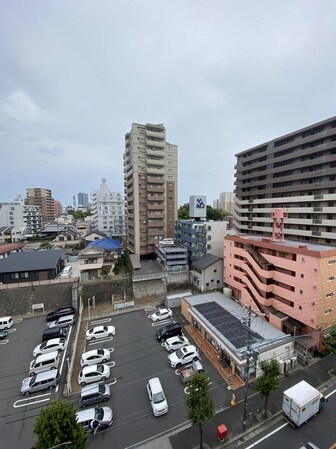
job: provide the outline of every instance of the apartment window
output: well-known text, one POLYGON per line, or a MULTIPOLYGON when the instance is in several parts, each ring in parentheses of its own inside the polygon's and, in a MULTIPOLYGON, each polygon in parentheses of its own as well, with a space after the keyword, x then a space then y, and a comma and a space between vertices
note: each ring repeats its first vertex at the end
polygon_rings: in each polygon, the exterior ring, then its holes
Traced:
POLYGON ((301 273, 300 277, 303 278, 304 278, 304 274, 301 273))
POLYGON ((299 309, 300 310, 302 310, 302 306, 300 304, 299 309))
POLYGON ((217 271, 217 269, 214 269, 215 274, 217 271))
POLYGON ((334 292, 330 292, 325 295, 327 299, 328 299, 334 296, 334 292))
POLYGON ((305 263, 305 258, 303 257, 301 257, 301 262, 304 263, 305 263))
POLYGON ((329 276, 327 279, 327 282, 330 282, 334 280, 335 278, 334 274, 333 276, 329 276))
POLYGON ((300 290, 300 294, 302 295, 303 294, 303 290, 301 288, 300 290))
POLYGON ((332 308, 328 308, 330 309, 326 309, 324 313, 326 315, 331 313, 331 311, 332 313, 334 309, 332 308))
POLYGON ((336 259, 333 259, 328 261, 328 265, 332 265, 336 263, 336 259))

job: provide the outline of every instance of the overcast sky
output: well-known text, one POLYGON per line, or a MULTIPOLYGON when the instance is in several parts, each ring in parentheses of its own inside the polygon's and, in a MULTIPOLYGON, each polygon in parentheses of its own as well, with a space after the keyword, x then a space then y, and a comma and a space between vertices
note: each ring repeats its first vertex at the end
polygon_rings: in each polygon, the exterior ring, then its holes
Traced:
POLYGON ((209 205, 223 191, 233 191, 235 154, 263 142, 335 115, 336 89, 336 2, 332 0, 146 0, 21 0, 1 1, 0 9, 0 201, 12 201, 18 192, 24 196, 26 187, 44 187, 52 189, 53 196, 65 205, 72 204, 72 195, 79 192, 91 192, 99 187, 102 177, 106 177, 111 191, 123 192, 123 166, 124 136, 133 123, 163 123, 167 131, 167 140, 179 146, 179 205, 188 202, 190 195, 206 195, 209 205))

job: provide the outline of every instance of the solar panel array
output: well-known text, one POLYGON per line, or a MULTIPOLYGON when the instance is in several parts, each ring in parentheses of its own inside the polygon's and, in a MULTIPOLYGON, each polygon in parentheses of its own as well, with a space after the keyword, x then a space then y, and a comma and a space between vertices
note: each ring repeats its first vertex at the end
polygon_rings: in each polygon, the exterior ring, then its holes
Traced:
POLYGON ((245 347, 247 343, 248 336, 249 334, 251 343, 262 340, 264 339, 260 335, 243 325, 241 321, 230 313, 216 302, 211 302, 195 305, 194 308, 224 336, 229 341, 238 349, 245 347))

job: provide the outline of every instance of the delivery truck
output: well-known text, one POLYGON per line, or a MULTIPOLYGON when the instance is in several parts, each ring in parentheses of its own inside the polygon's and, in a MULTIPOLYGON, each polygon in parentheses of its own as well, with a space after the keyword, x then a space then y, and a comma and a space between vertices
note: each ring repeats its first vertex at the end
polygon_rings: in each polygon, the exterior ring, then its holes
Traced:
POLYGON ((325 397, 315 388, 305 381, 302 381, 283 392, 283 396, 282 409, 284 417, 293 425, 297 427, 308 421, 312 417, 319 413, 324 408, 325 402, 325 397))

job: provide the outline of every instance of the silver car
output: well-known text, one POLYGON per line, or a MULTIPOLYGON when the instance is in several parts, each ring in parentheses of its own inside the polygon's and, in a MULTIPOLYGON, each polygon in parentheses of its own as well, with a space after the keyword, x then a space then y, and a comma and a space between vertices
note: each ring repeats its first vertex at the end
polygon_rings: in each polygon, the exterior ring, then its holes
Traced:
POLYGON ((49 328, 52 328, 57 327, 62 328, 67 327, 74 324, 75 322, 75 315, 68 315, 57 318, 56 320, 52 321, 47 324, 49 328))

